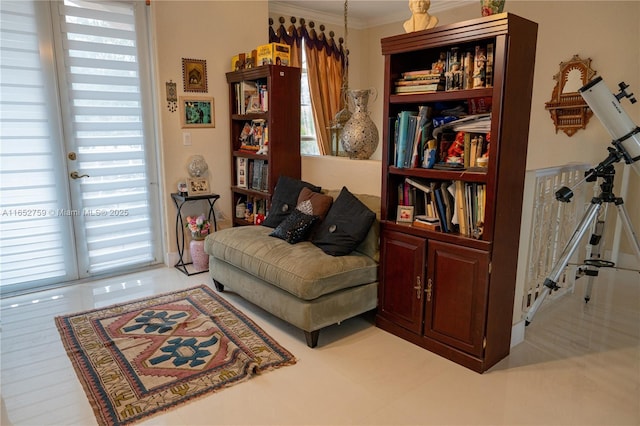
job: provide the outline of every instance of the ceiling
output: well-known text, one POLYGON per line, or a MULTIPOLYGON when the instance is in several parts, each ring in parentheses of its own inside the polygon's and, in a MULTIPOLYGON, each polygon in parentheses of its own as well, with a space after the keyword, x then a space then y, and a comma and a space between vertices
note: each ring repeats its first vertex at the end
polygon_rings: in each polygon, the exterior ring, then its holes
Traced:
MULTIPOLYGON (((411 15, 408 4, 408 0, 348 0, 348 20, 350 28, 359 29, 396 22, 408 19, 411 15)), ((269 8, 272 13, 279 14, 305 17, 305 12, 313 12, 314 19, 322 20, 326 24, 343 24, 344 8, 344 1, 326 0, 280 0, 269 2, 269 8)), ((435 14, 440 11, 456 8, 478 0, 432 0, 428 13, 435 14)))

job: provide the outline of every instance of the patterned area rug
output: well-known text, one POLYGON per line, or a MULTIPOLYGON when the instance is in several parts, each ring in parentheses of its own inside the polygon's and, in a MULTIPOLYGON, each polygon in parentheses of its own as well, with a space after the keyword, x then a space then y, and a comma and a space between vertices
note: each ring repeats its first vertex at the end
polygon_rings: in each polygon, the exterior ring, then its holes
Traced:
POLYGON ((242 313, 217 295, 205 285, 90 311, 54 318, 64 345, 91 404, 100 425, 122 425, 129 424, 247 379, 260 372, 296 363, 295 358, 242 313))

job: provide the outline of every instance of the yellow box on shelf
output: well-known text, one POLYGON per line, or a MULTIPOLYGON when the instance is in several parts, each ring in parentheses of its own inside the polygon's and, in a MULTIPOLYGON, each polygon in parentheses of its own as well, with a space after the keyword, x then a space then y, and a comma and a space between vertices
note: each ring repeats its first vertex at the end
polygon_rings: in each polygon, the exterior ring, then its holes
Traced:
POLYGON ((288 66, 290 62, 290 46, 286 44, 276 43, 268 43, 270 44, 262 45, 257 47, 257 66, 272 64, 279 65, 288 66))

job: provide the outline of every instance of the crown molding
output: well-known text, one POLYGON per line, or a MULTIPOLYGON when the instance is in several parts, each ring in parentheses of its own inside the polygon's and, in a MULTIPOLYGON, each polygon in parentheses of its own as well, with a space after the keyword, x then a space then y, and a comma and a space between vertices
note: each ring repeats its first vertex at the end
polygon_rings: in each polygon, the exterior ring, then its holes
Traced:
MULTIPOLYGON (((312 21, 316 22, 317 24, 334 25, 344 29, 344 18, 342 13, 338 14, 332 14, 315 10, 311 8, 305 8, 289 4, 285 2, 269 1, 269 15, 282 15, 287 21, 286 27, 289 22, 289 18, 294 15, 297 19, 304 18, 307 22, 312 21)), ((355 29, 363 29, 367 27, 365 21, 348 16, 348 27, 355 29)))
MULTIPOLYGON (((330 1, 336 4, 336 9, 340 13, 333 13, 325 12, 313 9, 315 2, 309 1, 310 8, 292 4, 286 1, 269 1, 269 15, 282 15, 288 21, 291 16, 302 17, 308 21, 312 20, 327 25, 344 26, 344 19, 342 9, 343 2, 339 1, 330 1)), ((356 17, 351 12, 348 17, 348 24, 349 28, 360 30, 366 29, 372 27, 395 23, 404 21, 410 17, 411 13, 408 7, 408 0, 366 0, 369 6, 372 10, 376 10, 376 3, 380 3, 393 4, 393 11, 385 7, 383 12, 378 16, 367 18, 356 17)), ((440 12, 468 5, 477 2, 477 0, 432 0, 429 10, 430 14, 435 15, 440 12)), ((350 5, 364 2, 361 0, 351 0, 350 5)))

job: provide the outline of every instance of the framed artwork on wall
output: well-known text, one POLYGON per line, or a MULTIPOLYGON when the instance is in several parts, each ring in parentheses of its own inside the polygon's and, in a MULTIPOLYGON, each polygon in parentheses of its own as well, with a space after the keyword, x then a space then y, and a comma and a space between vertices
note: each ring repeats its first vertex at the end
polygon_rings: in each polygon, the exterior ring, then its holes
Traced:
POLYGON ((182 128, 215 127, 215 120, 214 99, 211 97, 194 97, 184 96, 180 98, 180 110, 182 128))
POLYGON ((185 92, 207 92, 207 83, 206 60, 202 60, 186 58, 182 58, 182 65, 184 89, 185 92))

